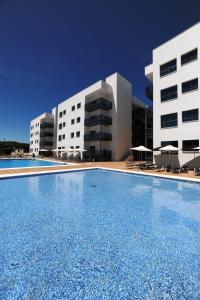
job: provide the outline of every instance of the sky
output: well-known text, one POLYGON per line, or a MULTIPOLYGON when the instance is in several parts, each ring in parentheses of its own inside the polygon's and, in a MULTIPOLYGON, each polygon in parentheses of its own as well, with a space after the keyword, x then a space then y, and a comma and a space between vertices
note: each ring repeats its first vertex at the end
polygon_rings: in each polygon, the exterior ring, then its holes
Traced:
POLYGON ((144 75, 144 67, 152 62, 152 49, 156 47, 196 23, 200 20, 200 0, 185 1, 181 0, 160 1, 156 0, 142 0, 138 1, 132 0, 0 0, 0 140, 15 140, 23 142, 29 141, 29 121, 44 112, 49 111, 60 102, 99 80, 107 77, 117 71, 133 84, 133 93, 148 104, 148 100, 144 95, 144 89, 148 82, 144 75))

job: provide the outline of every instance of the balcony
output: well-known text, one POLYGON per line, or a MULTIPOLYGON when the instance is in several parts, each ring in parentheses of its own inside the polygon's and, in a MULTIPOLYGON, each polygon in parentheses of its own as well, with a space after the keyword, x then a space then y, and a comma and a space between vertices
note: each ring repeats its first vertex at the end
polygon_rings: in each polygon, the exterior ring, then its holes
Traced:
POLYGON ((146 128, 146 137, 148 138, 152 138, 153 136, 153 128, 146 128))
POLYGON ((92 141, 111 141, 112 139, 112 134, 100 132, 94 132, 96 133, 85 134, 84 136, 84 140, 89 142, 92 141))
POLYGON ((112 123, 112 118, 102 115, 95 115, 90 117, 86 119, 85 120, 85 126, 89 126, 87 127, 98 125, 111 125, 112 123))
POLYGON ((153 85, 151 84, 145 87, 145 96, 149 98, 149 99, 153 101, 153 85))
POLYGON ((53 146, 53 141, 41 141, 40 144, 40 148, 42 148, 46 146, 53 146))
POLYGON ((106 99, 102 98, 99 98, 95 100, 85 104, 85 111, 90 112, 100 109, 104 110, 108 110, 112 109, 112 102, 106 99))
POLYGON ((54 124, 52 123, 45 122, 40 124, 40 129, 50 128, 54 128, 54 124))
POLYGON ((41 138, 46 137, 53 137, 54 133, 53 135, 53 132, 42 131, 41 130, 40 135, 41 138))

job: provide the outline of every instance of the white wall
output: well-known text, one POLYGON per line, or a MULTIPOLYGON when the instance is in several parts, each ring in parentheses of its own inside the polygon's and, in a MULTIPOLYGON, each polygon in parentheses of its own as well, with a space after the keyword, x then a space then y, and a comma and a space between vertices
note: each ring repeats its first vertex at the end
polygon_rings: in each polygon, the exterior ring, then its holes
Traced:
MULTIPOLYGON (((200 95, 199 88, 197 91, 193 91, 183 94, 181 90, 181 83, 197 78, 198 78, 200 86, 200 22, 174 38, 165 43, 159 47, 153 50, 153 62, 152 67, 148 66, 145 71, 148 78, 148 70, 153 71, 153 92, 154 96, 153 103, 153 139, 154 147, 159 147, 162 140, 165 141, 177 140, 179 148, 182 148, 182 140, 191 140, 200 139, 200 121, 182 123, 182 111, 200 108, 200 95), (161 129, 161 125, 160 116, 167 114, 174 113, 178 112, 178 126, 175 128, 161 129), (178 98, 174 100, 171 100, 161 103, 160 98, 160 91, 165 88, 178 84, 178 98), (161 65, 175 58, 177 59, 177 71, 160 78, 160 65, 161 65), (181 55, 182 55, 196 48, 198 48, 198 60, 189 63, 185 65, 181 66, 181 55)), ((179 157, 180 165, 184 164, 193 159, 194 155, 193 153, 183 153, 180 151, 179 157)))

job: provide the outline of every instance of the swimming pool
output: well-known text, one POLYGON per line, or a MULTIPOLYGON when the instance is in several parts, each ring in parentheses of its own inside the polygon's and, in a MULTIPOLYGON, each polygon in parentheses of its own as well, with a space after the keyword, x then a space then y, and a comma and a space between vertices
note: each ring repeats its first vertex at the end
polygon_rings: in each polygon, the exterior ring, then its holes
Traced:
POLYGON ((200 299, 199 267, 200 259, 199 253, 200 239, 200 184, 100 170, 89 170, 60 174, 26 177, 0 180, 0 299, 124 299, 200 299))
POLYGON ((33 167, 50 166, 59 165, 62 163, 56 162, 47 161, 43 160, 27 159, 0 159, 0 169, 3 168, 18 168, 33 167))

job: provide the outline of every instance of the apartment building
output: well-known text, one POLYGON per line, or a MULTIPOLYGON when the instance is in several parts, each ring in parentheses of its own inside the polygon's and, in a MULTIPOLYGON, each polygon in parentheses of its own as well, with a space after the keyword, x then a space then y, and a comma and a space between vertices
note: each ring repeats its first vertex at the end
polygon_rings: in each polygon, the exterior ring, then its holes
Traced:
POLYGON ((56 111, 52 111, 52 113, 44 113, 33 120, 31 121, 30 126, 30 149, 29 151, 33 154, 37 156, 38 155, 40 150, 42 149, 49 150, 49 151, 53 149, 54 141, 54 112, 56 111))
POLYGON ((152 55, 152 64, 145 67, 145 74, 152 84, 146 88, 146 94, 153 100, 153 144, 154 148, 170 144, 182 149, 178 154, 178 159, 181 165, 186 164, 193 166, 200 162, 196 157, 194 160, 194 153, 193 148, 199 146, 200 132, 200 122, 199 118, 200 102, 199 79, 200 81, 200 60, 199 56, 200 46, 200 22, 160 46, 154 49, 152 55))
MULTIPOLYGON (((132 132, 137 127, 133 121, 133 110, 137 111, 138 106, 145 110, 145 105, 139 100, 132 96, 132 86, 130 82, 119 74, 115 73, 104 80, 99 81, 62 102, 52 110, 52 114, 48 115, 54 123, 54 132, 50 142, 48 138, 49 146, 45 143, 41 144, 39 138, 39 147, 32 147, 35 143, 35 123, 41 123, 41 116, 31 122, 31 127, 33 126, 31 139, 31 149, 37 156, 39 149, 47 147, 50 151, 49 147, 61 150, 63 156, 76 153, 79 154, 79 151, 86 150, 83 155, 89 160, 120 160, 128 154, 129 149, 132 145, 139 146, 139 140, 136 145, 132 132)), ((140 135, 140 137, 144 137, 144 132, 140 135)), ((42 134, 38 129, 40 137, 42 134)))

